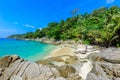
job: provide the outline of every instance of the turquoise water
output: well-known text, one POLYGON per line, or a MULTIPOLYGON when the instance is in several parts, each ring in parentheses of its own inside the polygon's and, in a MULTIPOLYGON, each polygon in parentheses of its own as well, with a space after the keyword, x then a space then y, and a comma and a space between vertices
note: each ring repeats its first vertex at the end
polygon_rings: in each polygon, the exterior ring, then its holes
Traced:
POLYGON ((1 56, 12 55, 18 55, 23 58, 27 60, 34 61, 36 61, 42 59, 46 56, 49 54, 47 53, 49 53, 56 47, 54 45, 39 43, 41 42, 31 41, 20 40, 12 39, 4 39, 0 38, 0 58, 1 56))

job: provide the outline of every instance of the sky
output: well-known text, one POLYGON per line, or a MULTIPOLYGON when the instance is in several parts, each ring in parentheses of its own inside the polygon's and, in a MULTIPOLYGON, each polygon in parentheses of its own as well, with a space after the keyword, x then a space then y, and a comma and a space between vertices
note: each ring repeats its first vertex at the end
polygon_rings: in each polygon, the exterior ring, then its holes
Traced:
POLYGON ((70 17, 72 17, 71 12, 73 10, 77 8, 79 8, 79 14, 82 14, 86 12, 91 13, 93 10, 98 9, 101 7, 108 7, 113 6, 115 5, 120 6, 120 0, 0 0, 0 38, 4 38, 8 36, 8 35, 15 34, 20 34, 28 32, 35 31, 37 29, 41 29, 47 26, 48 23, 53 22, 58 22, 63 19, 64 20, 70 17))

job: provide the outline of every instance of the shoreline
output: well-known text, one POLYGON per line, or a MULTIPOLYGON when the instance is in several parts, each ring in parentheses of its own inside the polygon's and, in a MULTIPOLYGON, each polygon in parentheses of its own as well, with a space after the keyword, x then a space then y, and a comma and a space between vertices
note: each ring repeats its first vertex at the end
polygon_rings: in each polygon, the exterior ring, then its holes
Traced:
POLYGON ((19 40, 31 41, 35 41, 47 44, 55 45, 57 47, 46 54, 48 55, 44 55, 46 56, 42 59, 47 59, 48 58, 61 56, 68 55, 74 56, 76 54, 74 52, 76 51, 75 47, 77 44, 77 46, 82 44, 80 43, 82 42, 78 41, 77 42, 72 40, 63 41, 61 40, 57 41, 53 39, 42 38, 40 39, 16 39, 19 40))
POLYGON ((64 56, 65 55, 69 55, 73 56, 74 54, 75 49, 69 47, 65 47, 65 45, 63 43, 62 45, 58 45, 54 50, 49 53, 48 54, 45 58, 45 59, 53 57, 64 56))
POLYGON ((77 41, 71 40, 64 40, 66 41, 60 40, 50 39, 46 38, 34 39, 22 39, 18 38, 14 38, 12 39, 20 40, 33 41, 37 41, 43 43, 55 45, 70 44, 82 44, 82 41, 81 40, 77 41))
MULTIPOLYGON (((63 77, 67 75, 67 77, 71 77, 68 75, 71 74, 75 77, 77 77, 73 75, 78 74, 76 75, 82 79, 79 80, 83 79, 81 80, 86 80, 91 73, 94 74, 97 72, 100 70, 100 74, 102 75, 101 70, 105 72, 107 72, 103 70, 105 70, 102 66, 106 64, 105 68, 109 68, 107 63, 111 63, 111 66, 117 64, 115 63, 116 64, 112 63, 117 61, 114 61, 119 59, 119 54, 115 55, 117 54, 114 54, 115 53, 120 51, 120 50, 119 50, 112 48, 107 48, 109 49, 102 47, 94 46, 83 44, 76 44, 78 43, 72 44, 65 43, 63 44, 57 45, 54 49, 47 53, 47 54, 43 60, 39 60, 34 62, 29 63, 32 64, 32 68, 35 67, 35 71, 37 69, 39 69, 36 71, 43 70, 46 68, 51 69, 51 68, 55 68, 58 72, 63 77), (101 65, 99 65, 95 63, 99 63, 101 65), (92 72, 94 71, 97 70, 95 73, 92 72), (111 57, 112 55, 112 58, 110 59, 109 57, 111 57), (36 69, 36 65, 38 65, 38 66, 36 69), (113 62, 111 62, 111 60, 112 59, 113 62), (113 51, 115 52, 113 54, 113 51), (46 66, 48 67, 43 67, 46 66), (33 65, 34 63, 34 67, 33 65), (66 72, 67 70, 67 74, 66 72), (109 55, 111 56, 108 56, 109 55), (106 62, 107 61, 109 62, 106 62), (97 65, 94 65, 95 64, 97 65)), ((36 57, 40 58, 40 56, 35 57, 38 58, 36 57)), ((117 65, 116 65, 116 66, 120 67, 117 65)), ((70 79, 72 80, 74 78, 70 79)), ((50 71, 52 70, 47 70, 50 71)), ((108 69, 107 71, 109 72, 108 69)), ((46 73, 46 70, 45 71, 46 73)))
MULTIPOLYGON (((53 39, 43 38, 39 38, 41 39, 17 39, 19 40, 23 40, 30 41, 28 40, 33 41, 35 41, 47 44, 55 45, 56 47, 56 48, 47 53, 47 55, 42 59, 45 59, 55 57, 67 55, 70 56, 75 56, 84 57, 89 54, 93 52, 90 52, 89 51, 91 51, 92 48, 102 48, 95 45, 93 47, 92 45, 82 44, 83 43, 79 40, 80 41, 67 40, 65 41, 61 40, 57 41, 53 39), (86 46, 88 47, 88 51, 87 53, 84 54, 80 52, 85 52, 86 46)), ((99 52, 101 51, 96 51, 99 52)))
POLYGON ((58 46, 54 49, 52 49, 54 50, 49 53, 48 54, 45 58, 45 59, 54 57, 63 56, 76 56, 80 58, 85 58, 86 57, 90 54, 94 53, 98 53, 102 51, 104 49, 106 49, 101 47, 95 46, 94 46, 83 44, 59 44, 61 45, 56 45, 58 46), (87 51, 86 49, 87 46, 87 51))
POLYGON ((43 56, 45 57, 41 59, 44 59, 42 60, 49 58, 61 56, 67 55, 70 56, 77 56, 81 58, 83 58, 92 53, 96 52, 100 52, 102 49, 105 49, 105 46, 104 48, 102 47, 100 47, 96 45, 91 46, 93 45, 82 44, 82 42, 81 41, 77 41, 69 40, 63 41, 61 40, 57 41, 53 39, 42 38, 40 39, 18 39, 18 40, 35 41, 47 44, 55 45, 57 47, 46 54, 48 55, 43 56), (86 48, 87 46, 87 50, 86 52, 86 48), (99 49, 101 48, 101 50, 99 49))
POLYGON ((89 60, 88 55, 96 53, 100 53, 101 52, 101 48, 96 46, 87 45, 83 44, 61 44, 57 46, 52 52, 47 55, 49 56, 46 56, 44 60, 40 60, 36 62, 39 64, 49 65, 53 65, 59 67, 67 65, 70 65, 78 71, 79 75, 80 76, 85 80, 86 80, 87 76, 87 75, 92 69, 93 68, 91 60, 89 60), (86 49, 86 45, 87 47, 87 52, 86 49), (83 53, 84 52, 86 53, 83 53))

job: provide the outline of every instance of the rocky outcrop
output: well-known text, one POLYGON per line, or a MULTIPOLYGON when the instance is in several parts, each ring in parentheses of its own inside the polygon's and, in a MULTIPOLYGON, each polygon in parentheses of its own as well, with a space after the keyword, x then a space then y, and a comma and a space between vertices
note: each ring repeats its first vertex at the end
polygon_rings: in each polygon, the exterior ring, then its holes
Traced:
POLYGON ((33 62, 31 62, 21 59, 17 56, 7 56, 0 59, 0 80, 81 80, 81 77, 77 74, 75 69, 72 66, 68 65, 59 66, 51 65, 46 65, 40 64, 33 62))
POLYGON ((93 67, 90 73, 88 74, 87 79, 88 80, 120 80, 120 49, 113 48, 109 48, 100 53, 98 53, 90 54, 88 57, 90 61, 91 59, 92 64, 93 62, 93 67))
POLYGON ((45 37, 43 38, 42 38, 38 39, 40 38, 32 39, 25 39, 28 40, 32 40, 39 41, 44 43, 57 45, 64 44, 76 44, 74 43, 79 44, 83 43, 82 42, 81 40, 77 41, 71 40, 65 40, 67 41, 59 40, 51 39, 45 37))
POLYGON ((84 58, 80 56, 76 56, 81 54, 79 53, 75 53, 78 54, 75 56, 70 56, 67 55, 55 57, 49 58, 45 60, 34 62, 27 61, 19 57, 14 55, 12 56, 7 56, 0 58, 0 80, 120 80, 120 49, 113 48, 109 48, 100 52, 96 52, 89 54, 90 51, 91 53, 90 46, 86 54, 82 54, 83 55, 87 55, 89 56, 84 56, 84 58))

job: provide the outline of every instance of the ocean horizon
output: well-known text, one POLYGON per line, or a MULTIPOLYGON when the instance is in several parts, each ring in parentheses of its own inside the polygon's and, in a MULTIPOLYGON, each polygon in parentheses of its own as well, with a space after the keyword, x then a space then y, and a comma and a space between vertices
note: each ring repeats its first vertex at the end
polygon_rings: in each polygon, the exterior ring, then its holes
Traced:
POLYGON ((50 52, 54 49, 55 49, 55 46, 50 44, 46 44, 41 42, 35 41, 30 41, 22 40, 10 39, 4 38, 0 38, 0 57, 4 56, 13 55, 17 55, 21 57, 22 58, 27 59, 25 60, 36 61, 44 58, 48 55, 49 55, 50 52))

